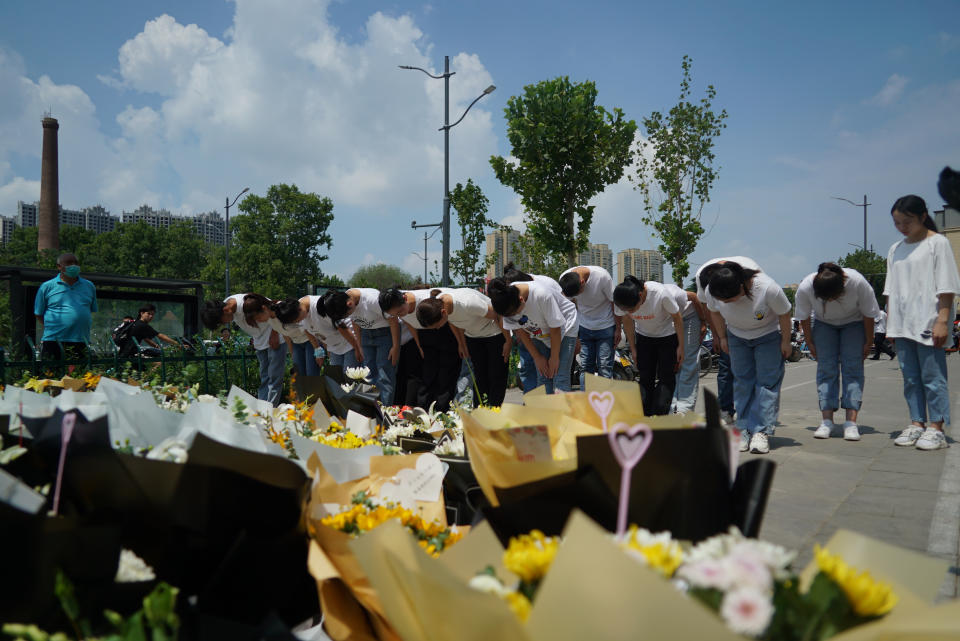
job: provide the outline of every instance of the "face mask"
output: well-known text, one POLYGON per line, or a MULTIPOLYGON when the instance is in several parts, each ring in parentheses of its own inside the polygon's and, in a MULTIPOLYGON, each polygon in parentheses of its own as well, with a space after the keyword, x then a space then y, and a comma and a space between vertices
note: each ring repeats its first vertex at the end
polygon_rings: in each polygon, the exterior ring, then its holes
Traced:
POLYGON ((80 273, 80 265, 71 265, 64 268, 64 273, 67 277, 72 278, 77 278, 80 273))

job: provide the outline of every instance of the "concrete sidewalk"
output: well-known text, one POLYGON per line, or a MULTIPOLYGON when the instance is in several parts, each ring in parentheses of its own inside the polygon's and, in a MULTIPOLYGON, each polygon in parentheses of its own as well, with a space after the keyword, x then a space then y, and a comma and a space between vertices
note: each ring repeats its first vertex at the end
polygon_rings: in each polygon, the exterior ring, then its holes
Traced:
MULTIPOLYGON (((866 380, 860 421, 862 440, 848 443, 841 438, 813 439, 813 433, 820 421, 815 382, 816 363, 809 360, 788 364, 781 394, 780 425, 770 440, 771 452, 767 456, 778 464, 760 537, 800 551, 797 567, 804 567, 811 557, 814 543, 825 543, 839 527, 951 561, 952 567, 941 588, 941 598, 960 595, 960 429, 947 427, 951 448, 930 452, 895 446, 893 440, 909 422, 898 364, 884 357, 882 361, 866 361, 866 380)), ((947 358, 952 394, 954 423, 960 422, 960 355, 954 354, 947 358)), ((702 385, 716 392, 715 374, 701 379, 702 385)), ((516 389, 508 391, 507 402, 522 402, 522 395, 516 389)), ((842 422, 843 416, 839 411, 834 419, 842 422)), ((759 455, 744 454, 742 461, 759 455)))

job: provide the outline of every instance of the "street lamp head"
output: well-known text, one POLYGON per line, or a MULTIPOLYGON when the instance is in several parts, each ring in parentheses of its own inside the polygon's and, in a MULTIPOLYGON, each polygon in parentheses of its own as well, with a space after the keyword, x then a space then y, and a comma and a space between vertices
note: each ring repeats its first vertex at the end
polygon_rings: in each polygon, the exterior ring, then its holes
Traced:
POLYGON ((399 65, 397 66, 401 69, 413 69, 415 68, 408 65, 399 65))
POLYGON ((245 187, 240 193, 239 195, 243 195, 245 193, 249 191, 249 187, 245 187))
POLYGON ((411 228, 415 228, 416 226, 416 222, 415 220, 411 222, 411 228))
POLYGON ((484 96, 492 93, 497 88, 493 85, 489 85, 483 92, 484 96))

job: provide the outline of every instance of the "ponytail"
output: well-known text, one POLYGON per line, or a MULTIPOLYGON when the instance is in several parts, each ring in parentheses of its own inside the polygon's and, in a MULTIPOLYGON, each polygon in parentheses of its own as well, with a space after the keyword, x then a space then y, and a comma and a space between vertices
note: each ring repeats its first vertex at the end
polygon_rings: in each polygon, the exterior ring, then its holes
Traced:
POLYGON ((271 304, 271 309, 275 314, 278 321, 285 325, 295 323, 300 315, 301 310, 299 299, 293 298, 289 298, 271 304))
POLYGON ((614 303, 623 310, 631 309, 638 305, 640 301, 641 295, 645 290, 644 282, 631 275, 627 275, 622 283, 616 286, 614 290, 613 297, 614 303))
POLYGON ((719 265, 710 278, 708 286, 712 297, 718 300, 727 300, 736 297, 742 292, 745 297, 752 300, 752 296, 750 292, 750 281, 759 271, 750 269, 746 269, 736 262, 728 261, 719 265))
POLYGON ((934 232, 938 232, 937 226, 929 214, 925 201, 921 197, 914 195, 907 195, 897 199, 891 209, 891 214, 898 210, 902 214, 909 215, 920 219, 926 228, 934 232))
POLYGON ((505 275, 491 280, 487 286, 487 295, 491 300, 491 304, 495 312, 501 316, 509 316, 519 309, 521 304, 519 290, 505 275))
POLYGON ((504 268, 504 272, 502 278, 509 284, 510 284, 520 281, 526 282, 533 281, 533 277, 527 273, 523 272, 516 268, 513 262, 509 262, 504 268))
POLYGON ((428 328, 433 326, 442 321, 443 315, 444 303, 439 297, 442 293, 440 289, 432 289, 430 292, 430 297, 421 301, 416 308, 416 316, 417 320, 423 327, 428 328))
POLYGON ((347 304, 348 296, 345 292, 330 290, 317 300, 316 307, 317 313, 322 317, 328 317, 334 327, 340 328, 343 324, 343 319, 347 316, 348 310, 347 304))
POLYGON ((824 301, 824 310, 828 301, 836 299, 843 293, 846 277, 842 267, 832 262, 824 262, 819 265, 817 269, 817 273, 813 280, 813 290, 816 297, 824 301))
POLYGON ((382 312, 386 313, 390 310, 402 305, 406 305, 406 299, 403 291, 397 285, 379 293, 378 300, 379 306, 382 312))

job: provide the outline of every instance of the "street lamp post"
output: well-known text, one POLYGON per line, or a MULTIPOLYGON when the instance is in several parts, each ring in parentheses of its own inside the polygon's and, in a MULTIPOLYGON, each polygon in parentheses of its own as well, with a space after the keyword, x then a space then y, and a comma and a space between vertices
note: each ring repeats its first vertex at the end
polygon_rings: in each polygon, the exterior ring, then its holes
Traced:
POLYGON ((865 194, 863 198, 863 203, 857 203, 845 198, 839 197, 831 197, 831 198, 844 201, 857 207, 863 207, 863 250, 867 251, 868 247, 867 242, 867 207, 871 204, 867 202, 867 197, 865 194))
POLYGON ((229 255, 231 241, 230 226, 230 209, 244 193, 248 192, 250 188, 246 187, 231 202, 228 196, 225 200, 225 267, 225 297, 230 297, 230 278, 229 255))
MULTIPOLYGON (((436 229, 428 235, 426 231, 424 231, 424 254, 422 258, 424 261, 424 279, 423 284, 426 285, 428 277, 427 273, 428 265, 427 243, 429 238, 430 238, 436 233, 437 229, 436 229)), ((433 227, 438 229, 443 227, 443 223, 423 224, 418 225, 416 221, 412 221, 411 228, 418 228, 433 227)))
POLYGON ((488 86, 481 95, 473 100, 458 120, 451 125, 449 121, 449 78, 456 73, 449 70, 449 56, 444 56, 444 73, 440 75, 435 75, 419 67, 399 64, 399 68, 407 70, 419 70, 432 78, 444 80, 444 126, 439 129, 444 132, 444 180, 443 203, 442 234, 442 286, 449 286, 450 228, 449 171, 449 130, 460 123, 475 103, 496 89, 494 85, 488 86))

